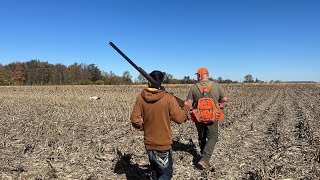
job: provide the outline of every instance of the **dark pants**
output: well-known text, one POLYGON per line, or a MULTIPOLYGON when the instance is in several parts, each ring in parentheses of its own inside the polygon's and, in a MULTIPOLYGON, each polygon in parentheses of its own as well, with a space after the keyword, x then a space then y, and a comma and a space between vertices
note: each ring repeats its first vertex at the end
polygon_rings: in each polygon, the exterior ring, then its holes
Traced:
POLYGON ((173 165, 172 150, 170 149, 168 150, 161 151, 151 150, 147 150, 148 155, 151 168, 153 176, 152 174, 152 177, 154 179, 165 180, 169 180, 172 178, 173 170, 173 165))
POLYGON ((218 141, 218 121, 215 121, 215 122, 208 124, 201 123, 197 122, 195 122, 197 128, 198 134, 198 138, 201 152, 202 160, 206 161, 208 164, 210 161, 210 159, 214 149, 215 145, 218 141))

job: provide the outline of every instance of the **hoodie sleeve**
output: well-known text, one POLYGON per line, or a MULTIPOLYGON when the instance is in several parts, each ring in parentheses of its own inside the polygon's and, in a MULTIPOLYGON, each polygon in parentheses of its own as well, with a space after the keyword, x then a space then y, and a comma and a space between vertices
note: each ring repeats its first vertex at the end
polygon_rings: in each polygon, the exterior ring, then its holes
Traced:
POLYGON ((141 95, 139 95, 136 100, 132 113, 130 118, 131 120, 132 126, 140 131, 143 131, 143 125, 142 116, 141 107, 139 102, 140 102, 139 100, 141 99, 141 95))
POLYGON ((181 108, 176 100, 173 95, 171 95, 169 103, 169 112, 172 120, 175 122, 180 124, 180 123, 184 122, 187 117, 187 114, 190 108, 190 106, 186 105, 182 108, 181 108))

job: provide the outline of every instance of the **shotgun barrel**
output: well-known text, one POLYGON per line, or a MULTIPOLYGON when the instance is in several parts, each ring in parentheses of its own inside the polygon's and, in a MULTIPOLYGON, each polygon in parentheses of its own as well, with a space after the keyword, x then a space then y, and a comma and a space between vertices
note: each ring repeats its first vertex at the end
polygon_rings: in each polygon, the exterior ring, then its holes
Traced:
MULTIPOLYGON (((121 56, 125 59, 139 72, 155 87, 159 86, 158 83, 147 73, 140 67, 139 67, 129 58, 115 45, 110 41, 110 43, 109 43, 121 56)), ((174 96, 178 103, 180 107, 183 107, 184 105, 184 101, 179 98, 175 96, 174 96)), ((159 88, 161 87, 157 87, 159 88)))

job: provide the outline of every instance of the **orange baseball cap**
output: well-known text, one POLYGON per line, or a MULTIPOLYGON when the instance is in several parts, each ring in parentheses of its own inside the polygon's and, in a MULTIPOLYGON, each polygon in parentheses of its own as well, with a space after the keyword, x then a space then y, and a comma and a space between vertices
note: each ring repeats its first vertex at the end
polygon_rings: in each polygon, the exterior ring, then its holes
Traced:
POLYGON ((197 72, 196 74, 202 75, 208 73, 208 70, 205 68, 200 68, 197 72))

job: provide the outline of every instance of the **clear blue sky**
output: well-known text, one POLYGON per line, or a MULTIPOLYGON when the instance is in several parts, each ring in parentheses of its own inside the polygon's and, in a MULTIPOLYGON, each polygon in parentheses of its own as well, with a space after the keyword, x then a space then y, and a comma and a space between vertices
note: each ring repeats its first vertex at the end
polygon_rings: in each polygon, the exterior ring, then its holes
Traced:
POLYGON ((314 0, 171 0, 0 0, 0 64, 6 64, 17 61, 24 62, 36 59, 54 64, 59 63, 70 65, 75 62, 89 64, 94 63, 102 70, 107 72, 112 71, 120 76, 127 69, 134 78, 139 74, 107 43, 111 41, 139 66, 149 72, 155 69, 161 70, 171 74, 178 79, 187 76, 195 78, 194 74, 199 67, 208 67, 211 77, 241 81, 245 75, 250 74, 255 78, 267 81, 274 80, 290 81, 297 80, 320 81, 320 0, 314 0))

